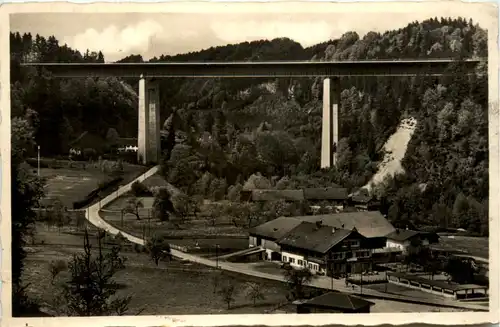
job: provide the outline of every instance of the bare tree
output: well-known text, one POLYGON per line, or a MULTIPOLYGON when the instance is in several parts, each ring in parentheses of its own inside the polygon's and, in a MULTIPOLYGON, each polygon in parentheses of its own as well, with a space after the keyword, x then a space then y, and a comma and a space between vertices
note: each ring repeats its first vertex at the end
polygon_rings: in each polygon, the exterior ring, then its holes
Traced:
POLYGON ((124 210, 124 213, 128 213, 133 214, 136 218, 137 220, 141 220, 140 215, 140 209, 144 207, 143 201, 135 197, 131 197, 127 202, 127 204, 124 210))
POLYGON ((67 269, 67 263, 63 260, 54 260, 56 261, 52 261, 49 265, 49 270, 51 274, 51 284, 54 284, 55 279, 59 274, 67 269))
POLYGON ((256 283, 251 282, 247 283, 247 289, 246 294, 247 298, 251 299, 253 303, 253 306, 255 306, 257 300, 263 300, 265 299, 265 295, 263 294, 261 285, 257 283, 256 283))
POLYGON ((228 311, 231 307, 231 303, 233 303, 235 299, 236 293, 237 295, 237 290, 233 281, 231 280, 227 282, 227 284, 222 287, 219 291, 220 296, 221 296, 223 301, 227 304, 228 311))

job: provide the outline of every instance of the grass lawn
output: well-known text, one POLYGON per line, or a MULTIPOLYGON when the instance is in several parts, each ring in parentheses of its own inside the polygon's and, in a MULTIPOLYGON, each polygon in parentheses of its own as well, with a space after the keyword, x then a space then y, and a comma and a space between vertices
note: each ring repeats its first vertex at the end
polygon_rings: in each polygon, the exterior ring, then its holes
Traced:
POLYGON ((83 199, 93 190, 98 187, 99 183, 108 179, 108 175, 97 170, 89 171, 85 170, 67 169, 63 168, 57 169, 45 168, 41 168, 40 171, 42 177, 46 178, 45 193, 45 198, 43 202, 47 202, 55 198, 59 198, 67 208, 72 208, 73 202, 83 199))
POLYGON ((166 235, 172 244, 188 247, 189 252, 209 256, 215 255, 215 250, 217 243, 219 246, 218 254, 223 254, 237 251, 243 249, 248 248, 248 237, 244 227, 237 227, 224 221, 218 222, 214 227, 208 220, 200 219, 190 219, 183 223, 162 222, 156 219, 152 219, 148 220, 148 208, 138 211, 142 220, 138 220, 133 214, 123 214, 123 225, 122 222, 122 215, 119 210, 125 206, 127 197, 121 197, 99 212, 101 217, 111 224, 137 237, 149 237, 155 234, 166 235))
MULTIPOLYGON (((84 199, 91 191, 97 188, 100 182, 106 181, 111 178, 110 174, 103 172, 97 168, 89 166, 87 169, 69 168, 41 168, 40 173, 42 177, 46 178, 45 193, 45 197, 42 201, 42 204, 49 203, 50 199, 59 198, 67 208, 72 208, 73 202, 84 199)), ((123 179, 122 184, 126 184, 147 170, 146 167, 136 165, 124 164, 123 179)), ((33 169, 36 173, 36 168, 33 169)))
MULTIPOLYGON (((187 262, 174 261, 170 262, 160 262, 160 266, 156 267, 147 254, 123 251, 122 255, 127 258, 126 269, 118 273, 115 280, 120 285, 119 296, 132 296, 128 314, 135 314, 139 313, 143 315, 164 314, 203 314, 232 313, 239 314, 262 313, 285 301, 286 287, 283 283, 265 280, 218 270, 208 267, 187 262), (218 292, 223 282, 232 281, 236 287, 237 293, 232 307, 229 311, 218 292), (265 300, 258 300, 255 308, 250 298, 246 297, 245 291, 247 282, 254 282, 260 285, 262 291, 265 296, 265 300), (219 286, 215 286, 216 275, 220 281, 219 286)), ((39 226, 36 245, 27 248, 26 268, 23 276, 24 282, 30 284, 28 292, 47 306, 54 302, 59 287, 58 283, 65 281, 67 277, 64 273, 57 277, 55 284, 51 284, 48 266, 52 260, 70 260, 73 254, 80 252, 83 241, 82 235, 64 230, 60 233, 56 230, 49 230, 39 226), (39 244, 43 238, 45 244, 39 244)), ((91 242, 95 244, 96 237, 91 237, 91 242)))
POLYGON ((471 255, 485 258, 489 258, 489 237, 480 237, 458 236, 441 236, 440 238, 439 245, 445 248, 449 248, 451 250, 460 250, 468 252, 471 255))

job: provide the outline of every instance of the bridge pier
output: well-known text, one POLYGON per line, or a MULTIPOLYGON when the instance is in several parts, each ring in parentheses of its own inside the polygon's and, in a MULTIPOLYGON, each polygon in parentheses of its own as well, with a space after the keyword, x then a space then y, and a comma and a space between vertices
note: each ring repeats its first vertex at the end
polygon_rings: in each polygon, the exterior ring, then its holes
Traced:
POLYGON ((338 111, 340 103, 340 81, 339 77, 325 78, 323 84, 323 103, 321 153, 321 168, 328 168, 336 165, 336 153, 338 142, 338 111))
POLYGON ((150 79, 146 79, 141 75, 139 82, 138 116, 138 145, 137 158, 139 163, 143 164, 154 163, 158 163, 161 155, 160 124, 159 87, 157 80, 150 79))

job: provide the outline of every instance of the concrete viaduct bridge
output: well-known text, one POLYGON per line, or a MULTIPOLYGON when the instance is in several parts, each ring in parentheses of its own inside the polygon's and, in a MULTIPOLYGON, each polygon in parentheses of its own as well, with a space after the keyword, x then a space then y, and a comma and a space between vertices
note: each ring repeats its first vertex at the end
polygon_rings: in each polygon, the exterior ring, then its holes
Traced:
MULTIPOLYGON (((48 69, 55 77, 66 78, 109 77, 135 78, 139 79, 138 129, 138 160, 144 164, 149 163, 158 163, 161 155, 160 140, 159 94, 158 79, 163 78, 181 77, 194 78, 207 78, 224 77, 228 78, 245 77, 324 77, 323 88, 323 112, 322 133, 321 168, 326 168, 336 164, 336 145, 338 141, 338 113, 340 101, 340 77, 369 76, 390 76, 394 77, 411 76, 440 76, 451 74, 447 69, 454 60, 448 59, 440 60, 399 60, 311 62, 307 61, 281 62, 197 62, 175 63, 27 63, 21 66, 31 66, 48 69)), ((484 59, 471 59, 458 62, 466 74, 473 74, 478 63, 487 61, 484 59)))

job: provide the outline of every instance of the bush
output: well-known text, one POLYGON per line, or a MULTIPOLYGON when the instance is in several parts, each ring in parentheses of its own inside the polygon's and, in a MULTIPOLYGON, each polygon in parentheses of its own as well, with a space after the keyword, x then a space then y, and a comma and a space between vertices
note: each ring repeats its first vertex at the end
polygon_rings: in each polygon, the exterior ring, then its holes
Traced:
POLYGON ((105 192, 105 191, 118 185, 124 179, 121 177, 117 177, 107 182, 101 182, 98 187, 89 193, 85 199, 78 201, 73 202, 73 209, 77 210, 82 208, 90 204, 99 197, 99 194, 105 192))
POLYGON ((137 253, 141 253, 145 252, 145 247, 139 244, 134 244, 134 251, 137 253))
POLYGON ((151 196, 152 194, 147 187, 143 184, 137 181, 132 184, 131 189, 132 194, 136 197, 147 196, 151 196))

